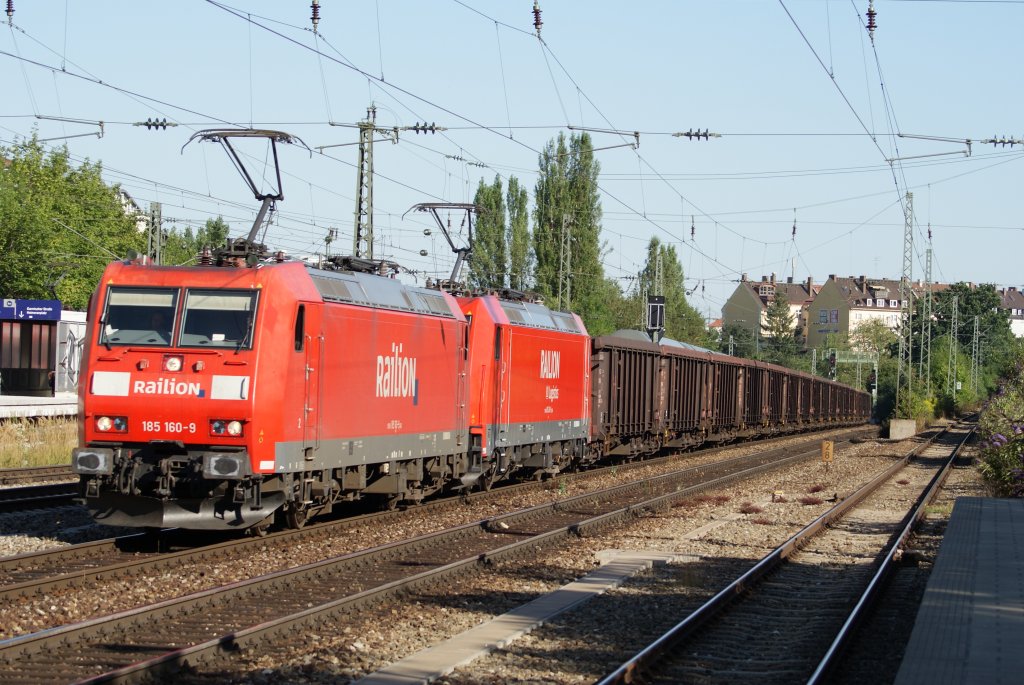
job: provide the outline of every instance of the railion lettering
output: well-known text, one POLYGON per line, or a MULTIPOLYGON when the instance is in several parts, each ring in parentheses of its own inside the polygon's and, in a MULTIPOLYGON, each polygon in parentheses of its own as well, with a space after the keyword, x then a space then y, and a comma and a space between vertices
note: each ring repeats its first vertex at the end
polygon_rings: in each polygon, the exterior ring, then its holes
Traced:
POLYGON ((392 343, 390 355, 378 355, 376 366, 376 396, 381 398, 408 397, 414 398, 414 403, 417 396, 418 382, 416 375, 416 369, 417 361, 415 357, 403 356, 403 345, 392 343))
POLYGON ((540 377, 543 379, 558 379, 560 376, 560 351, 541 350, 540 365, 540 377))
POLYGON ((188 382, 165 378, 147 381, 143 380, 134 380, 133 389, 134 394, 153 395, 194 396, 199 396, 201 391, 201 387, 199 382, 188 382))

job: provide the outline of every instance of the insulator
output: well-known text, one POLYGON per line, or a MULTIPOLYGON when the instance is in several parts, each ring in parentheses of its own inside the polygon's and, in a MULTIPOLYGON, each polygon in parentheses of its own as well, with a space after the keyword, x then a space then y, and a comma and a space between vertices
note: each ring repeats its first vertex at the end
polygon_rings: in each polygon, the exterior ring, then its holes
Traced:
POLYGON ((533 10, 534 20, 534 26, 537 33, 539 35, 541 30, 542 24, 541 15, 541 11, 539 7, 538 0, 534 0, 533 10))
POLYGON ((318 31, 318 24, 320 19, 320 15, 319 0, 312 0, 311 8, 312 12, 311 18, 313 29, 315 35, 318 31))
POLYGON ((8 17, 8 21, 9 25, 12 23, 14 11, 14 5, 13 0, 7 0, 6 7, 6 13, 8 17))
POLYGON ((866 14, 868 21, 867 28, 872 38, 877 25, 876 19, 877 13, 873 6, 873 0, 869 1, 869 7, 866 14))

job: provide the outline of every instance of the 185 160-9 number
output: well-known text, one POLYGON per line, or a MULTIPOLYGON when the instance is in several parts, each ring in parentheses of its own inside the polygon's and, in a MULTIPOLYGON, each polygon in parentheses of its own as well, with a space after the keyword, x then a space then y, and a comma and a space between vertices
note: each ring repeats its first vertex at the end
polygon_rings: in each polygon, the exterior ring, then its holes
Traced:
POLYGON ((169 421, 142 421, 142 428, 144 432, 188 433, 194 434, 198 428, 194 422, 188 423, 169 421))

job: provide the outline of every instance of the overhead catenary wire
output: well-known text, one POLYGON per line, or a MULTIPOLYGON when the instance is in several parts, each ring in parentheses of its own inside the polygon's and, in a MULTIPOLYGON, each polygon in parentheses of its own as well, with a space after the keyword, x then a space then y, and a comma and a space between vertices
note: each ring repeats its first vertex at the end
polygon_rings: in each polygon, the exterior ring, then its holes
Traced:
MULTIPOLYGON (((613 187, 612 191, 624 198, 630 200, 631 203, 638 208, 641 214, 645 214, 652 218, 657 222, 663 225, 671 231, 674 230, 673 224, 670 222, 662 221, 659 217, 657 210, 657 201, 651 201, 651 196, 649 196, 640 204, 635 203, 632 196, 620 193, 621 188, 617 189, 613 187)), ((510 131, 519 129, 510 128, 516 124, 511 119, 506 111, 508 121, 504 122, 510 126, 500 125, 501 133, 505 139, 510 138, 510 131)), ((453 174, 452 179, 459 178, 465 180, 467 176, 464 172, 464 170, 449 166, 453 174)), ((639 174, 642 183, 646 184, 648 188, 655 184, 649 184, 649 176, 645 170, 641 168, 639 174)), ((489 158, 488 161, 495 169, 501 169, 502 172, 507 173, 505 165, 499 163, 495 165, 495 160, 489 158)), ((413 181, 410 185, 415 186, 421 186, 425 185, 435 190, 435 196, 436 192, 437 183, 421 183, 413 181)), ((772 241, 764 241, 763 238, 768 237, 770 237, 770 233, 759 231, 754 234, 755 238, 762 238, 759 242, 774 242, 772 241)), ((411 100, 405 96, 399 95, 399 99, 404 103, 412 104, 411 100)), ((812 224, 804 220, 803 214, 801 214, 801 227, 806 226, 810 227, 812 224)), ((581 88, 578 88, 577 91, 582 101, 585 94, 581 88)), ((719 215, 718 213, 709 211, 709 214, 719 217, 725 218, 727 215, 719 215)), ((398 178, 408 182, 410 177, 398 175, 398 178)), ((610 205, 615 208, 615 203, 610 200, 606 200, 606 206, 610 205)), ((328 49, 324 43, 320 41, 319 45, 325 50, 328 49)), ((550 39, 557 34, 550 33, 546 37, 550 39)), ((639 232, 646 230, 645 227, 638 227, 639 232)), ((502 37, 506 38, 512 34, 506 31, 506 35, 502 37)), ((783 203, 789 205, 794 204, 790 201, 786 201, 783 203)), ((603 177, 601 180, 602 185, 606 182, 603 177)), ((735 261, 731 258, 724 258, 728 261, 735 261)), ((458 186, 451 186, 457 190, 458 192, 458 186)), ((467 130, 475 127, 467 126, 467 130)), ((748 233, 752 233, 748 229, 744 228, 748 233)), ((393 72, 393 66, 388 72, 393 72)), ((557 105, 552 104, 552 110, 557 105)), ((803 230, 801 230, 801 237, 803 237, 803 230)), ((707 232, 706 236, 710 236, 710 232, 707 232)), ((690 256, 692 259, 694 255, 692 252, 690 256)), ((496 161, 500 162, 504 160, 499 159, 496 161)), ((393 62, 393 60, 389 60, 389 64, 393 62)), ((733 228, 739 228, 738 224, 733 228)), ((394 77, 394 72, 390 75, 394 77)), ((426 156, 431 156, 428 152, 426 156)), ((692 188, 687 190, 692 192, 692 188)), ((865 134, 856 134, 860 136, 865 134)), ((497 119, 501 117, 493 117, 497 119)), ((812 235, 808 232, 808 236, 812 235)), ((781 243, 785 241, 777 241, 781 243)), ((723 234, 725 230, 723 227, 723 234)))

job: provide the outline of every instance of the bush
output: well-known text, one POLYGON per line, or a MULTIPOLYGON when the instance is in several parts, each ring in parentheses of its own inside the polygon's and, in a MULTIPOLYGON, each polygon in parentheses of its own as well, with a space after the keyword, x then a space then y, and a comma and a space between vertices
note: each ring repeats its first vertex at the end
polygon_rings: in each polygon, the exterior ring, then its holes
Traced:
POLYGON ((1019 363, 981 413, 979 423, 981 471, 1000 496, 1024 497, 1024 367, 1019 363))

